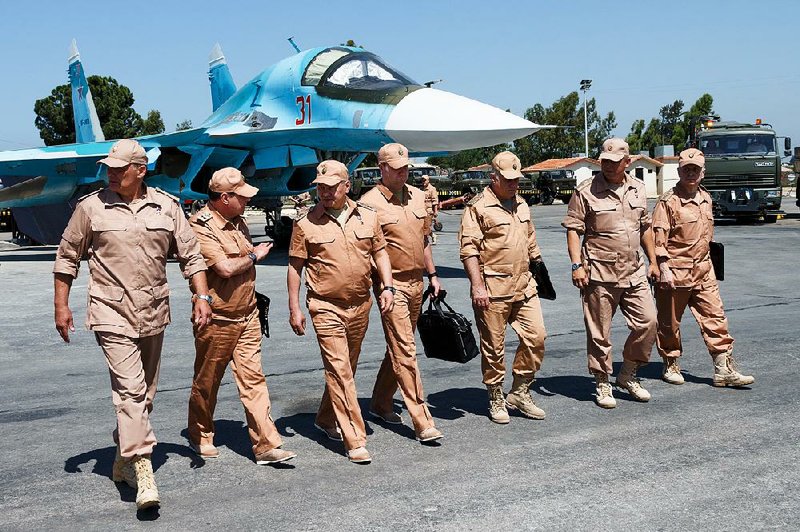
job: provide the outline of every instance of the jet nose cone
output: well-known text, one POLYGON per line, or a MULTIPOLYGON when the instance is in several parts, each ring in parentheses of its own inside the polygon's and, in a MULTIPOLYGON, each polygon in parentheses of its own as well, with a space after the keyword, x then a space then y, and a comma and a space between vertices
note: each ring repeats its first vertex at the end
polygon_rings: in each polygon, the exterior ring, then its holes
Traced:
POLYGON ((419 152, 455 151, 504 143, 526 136, 542 128, 539 125, 497 108, 462 96, 431 88, 425 88, 414 91, 401 100, 390 114, 385 127, 386 133, 397 142, 405 145, 409 150, 419 152))

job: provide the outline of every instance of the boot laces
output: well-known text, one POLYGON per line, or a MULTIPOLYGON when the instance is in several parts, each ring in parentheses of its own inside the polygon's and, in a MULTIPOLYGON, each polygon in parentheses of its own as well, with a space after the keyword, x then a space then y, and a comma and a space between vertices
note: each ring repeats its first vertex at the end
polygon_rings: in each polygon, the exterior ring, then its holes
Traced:
POLYGON ((738 369, 738 365, 733 357, 733 355, 729 354, 726 360, 726 365, 729 372, 734 375, 739 375, 740 373, 738 369))
POLYGON ((667 372, 670 373, 680 374, 680 368, 679 363, 677 358, 668 358, 667 361, 667 372))
POLYGON ((606 382, 597 382, 597 390, 600 398, 608 397, 612 397, 612 388, 606 378, 606 382))
POLYGON ((139 458, 134 464, 139 489, 145 490, 155 488, 154 476, 148 459, 143 458, 139 458))

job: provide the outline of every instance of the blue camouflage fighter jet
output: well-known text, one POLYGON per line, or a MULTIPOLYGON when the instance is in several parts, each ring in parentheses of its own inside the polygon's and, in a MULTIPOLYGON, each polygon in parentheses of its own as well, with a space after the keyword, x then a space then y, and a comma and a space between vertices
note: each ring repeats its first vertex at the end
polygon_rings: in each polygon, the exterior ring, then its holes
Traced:
MULTIPOLYGON (((260 192, 251 203, 268 210, 279 208, 279 197, 308 191, 318 162, 331 158, 344 162, 352 172, 367 155, 387 143, 400 142, 415 156, 450 152, 508 142, 530 134, 543 127, 502 110, 465 97, 421 85, 366 50, 343 46, 302 50, 268 68, 237 90, 221 50, 217 44, 208 59, 213 112, 200 126, 193 129, 137 138, 148 153, 147 185, 156 186, 184 200, 206 199, 208 181, 215 170, 228 166, 237 167, 260 192)), ((42 243, 57 243, 78 198, 108 183, 104 166, 95 163, 107 154, 113 142, 104 138, 74 40, 70 50, 69 66, 77 144, 0 152, 0 208, 11 207, 21 232, 42 243)))

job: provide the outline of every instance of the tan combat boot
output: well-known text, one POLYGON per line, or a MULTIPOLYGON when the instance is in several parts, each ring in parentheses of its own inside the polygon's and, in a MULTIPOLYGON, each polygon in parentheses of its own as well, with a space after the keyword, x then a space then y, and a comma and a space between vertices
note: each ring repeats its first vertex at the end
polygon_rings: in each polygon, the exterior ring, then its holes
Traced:
POLYGON ((668 383, 676 385, 684 384, 685 380, 681 373, 681 371, 677 357, 663 357, 664 362, 662 372, 662 380, 668 383))
POLYGON ((743 375, 739 372, 734 359, 730 352, 718 354, 713 355, 714 367, 713 386, 718 387, 723 387, 728 386, 735 387, 746 386, 754 383, 754 377, 749 375, 743 375))
POLYGON ((514 374, 512 388, 506 398, 506 404, 509 409, 517 409, 526 417, 540 420, 545 418, 545 412, 535 404, 529 390, 534 378, 523 378, 514 374))
POLYGON ((638 362, 625 360, 617 376, 615 384, 618 388, 626 390, 636 401, 643 402, 649 402, 651 395, 647 390, 641 386, 639 379, 636 377, 636 373, 641 363, 638 362))
POLYGON ((613 392, 611 384, 609 382, 609 375, 603 372, 594 372, 596 383, 596 404, 602 408, 611 409, 616 407, 616 401, 613 396, 613 392))
POLYGON ((499 424, 505 424, 509 423, 510 419, 506 408, 506 404, 501 383, 494 385, 487 385, 487 389, 489 398, 489 416, 492 421, 499 424))
POLYGON ((112 480, 115 482, 124 482, 132 488, 137 489, 136 474, 130 460, 122 458, 119 446, 117 446, 115 458, 112 469, 112 480))
POLYGON ((137 509, 143 509, 160 505, 159 494, 156 485, 150 456, 137 456, 131 460, 136 475, 137 487, 137 492, 136 501, 137 509))

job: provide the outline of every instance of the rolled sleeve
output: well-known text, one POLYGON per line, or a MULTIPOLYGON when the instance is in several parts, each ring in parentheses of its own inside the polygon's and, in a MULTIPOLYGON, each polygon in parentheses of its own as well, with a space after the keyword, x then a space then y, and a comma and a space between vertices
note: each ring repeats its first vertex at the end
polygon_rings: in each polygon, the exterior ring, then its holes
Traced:
POLYGON ((91 228, 91 221, 83 206, 78 204, 63 234, 57 253, 53 269, 53 273, 65 274, 75 278, 78 274, 81 260, 91 244, 92 233, 91 228))
POLYGON ((584 202, 580 195, 576 192, 572 196, 568 205, 567 213, 562 223, 563 227, 569 230, 574 230, 580 235, 584 234, 585 230, 585 225, 586 207, 584 202))
POLYGON ((308 259, 305 236, 303 231, 296 221, 293 223, 293 229, 290 243, 289 252, 289 257, 299 258, 304 260, 308 259))
POLYGON ((386 241, 382 230, 379 221, 377 214, 374 219, 373 229, 372 250, 373 255, 386 247, 386 241))
POLYGON ((670 258, 666 247, 670 228, 669 214, 666 203, 660 200, 656 205, 653 213, 652 220, 656 257, 660 260, 664 260, 670 258))
POLYGON ((208 270, 196 236, 180 207, 175 203, 172 209, 172 215, 175 225, 175 245, 176 255, 180 264, 183 275, 187 279, 199 272, 208 270))
POLYGON ((480 244, 483 239, 483 233, 477 220, 475 210, 471 207, 467 207, 462 216, 458 237, 460 244, 460 260, 463 261, 467 258, 480 255, 480 244))
POLYGON ((207 267, 210 268, 224 259, 228 258, 223 249, 222 245, 219 240, 209 228, 205 224, 194 221, 190 221, 190 225, 195 234, 207 267))
POLYGON ((652 220, 650 214, 645 205, 645 207, 640 218, 640 227, 641 231, 647 230, 652 224, 652 220))

